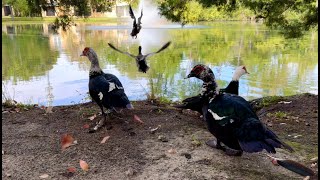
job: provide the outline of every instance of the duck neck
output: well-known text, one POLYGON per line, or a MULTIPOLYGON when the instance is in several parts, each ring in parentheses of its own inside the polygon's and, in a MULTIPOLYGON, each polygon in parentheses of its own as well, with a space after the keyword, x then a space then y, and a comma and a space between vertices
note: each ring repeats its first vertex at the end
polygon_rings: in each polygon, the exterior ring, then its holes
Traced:
POLYGON ((94 53, 90 53, 88 56, 89 60, 90 58, 91 64, 89 75, 90 73, 90 75, 93 74, 100 74, 102 73, 102 69, 100 68, 98 58, 96 54, 94 53))
POLYGON ((239 80, 242 75, 240 71, 235 71, 232 78, 232 81, 239 81, 239 80))
POLYGON ((139 46, 139 55, 142 55, 142 48, 143 47, 139 46))
POLYGON ((218 84, 217 84, 214 76, 213 74, 211 75, 205 76, 204 79, 202 79, 204 82, 202 86, 202 88, 201 95, 205 96, 209 98, 213 98, 217 95, 219 91, 218 84))

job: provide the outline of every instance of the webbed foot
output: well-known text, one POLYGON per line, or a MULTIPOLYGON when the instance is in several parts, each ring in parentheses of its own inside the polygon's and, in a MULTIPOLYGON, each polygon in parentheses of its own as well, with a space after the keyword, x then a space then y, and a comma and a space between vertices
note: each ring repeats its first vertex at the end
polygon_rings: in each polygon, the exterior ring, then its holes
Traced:
POLYGON ((225 154, 229 156, 242 156, 243 152, 242 150, 237 150, 229 148, 226 148, 225 150, 225 154))
POLYGON ((210 140, 206 142, 207 145, 213 148, 220 149, 224 151, 225 151, 225 147, 220 144, 221 143, 215 140, 210 140))

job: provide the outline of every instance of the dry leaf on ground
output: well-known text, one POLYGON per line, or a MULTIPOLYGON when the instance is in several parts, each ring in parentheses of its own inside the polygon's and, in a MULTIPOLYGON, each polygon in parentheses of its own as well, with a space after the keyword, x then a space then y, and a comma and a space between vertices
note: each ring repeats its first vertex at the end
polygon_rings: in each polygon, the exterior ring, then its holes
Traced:
POLYGON ((94 114, 94 115, 89 117, 88 119, 92 121, 93 120, 96 118, 96 114, 94 114))
POLYGON ((145 123, 140 119, 141 118, 136 115, 135 114, 133 118, 134 120, 135 121, 142 124, 145 123))
POLYGON ((74 139, 71 135, 67 134, 64 134, 62 137, 61 142, 62 148, 63 150, 72 145, 74 141, 74 139))
POLYGON ((87 124, 83 125, 84 130, 85 129, 87 129, 91 126, 88 124, 87 124))
POLYGON ((47 174, 42 174, 44 175, 40 175, 39 178, 44 179, 49 177, 49 175, 47 174))
POLYGON ((101 144, 105 143, 110 137, 111 136, 107 136, 103 138, 101 142, 101 144))
POLYGON ((172 154, 176 154, 177 153, 176 149, 171 148, 171 149, 168 150, 168 153, 172 154))
POLYGON ((69 172, 74 173, 76 172, 76 168, 74 167, 70 167, 66 170, 69 172))
POLYGON ((81 160, 80 159, 80 163, 79 161, 81 169, 85 171, 88 171, 89 170, 89 166, 85 161, 81 160))

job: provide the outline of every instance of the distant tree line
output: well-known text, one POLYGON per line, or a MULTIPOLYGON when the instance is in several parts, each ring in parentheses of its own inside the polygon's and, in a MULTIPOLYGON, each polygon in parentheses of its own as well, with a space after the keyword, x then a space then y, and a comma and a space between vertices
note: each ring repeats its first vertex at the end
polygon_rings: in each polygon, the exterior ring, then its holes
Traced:
POLYGON ((156 0, 160 10, 160 14, 169 20, 180 23, 183 27, 186 24, 193 23, 205 20, 207 21, 221 19, 238 19, 240 18, 248 20, 248 19, 257 21, 261 20, 270 28, 275 28, 280 29, 285 36, 289 38, 301 37, 305 31, 318 28, 318 0, 182 0, 156 0))
MULTIPOLYGON (((70 9, 72 6, 79 16, 83 16, 85 17, 90 15, 90 12, 104 12, 111 11, 113 6, 116 4, 116 0, 3 0, 1 5, 9 5, 14 6, 15 16, 26 17, 41 17, 42 15, 41 13, 42 9, 46 11, 48 7, 56 6, 63 7, 61 10, 65 13, 70 11, 70 9)), ((139 0, 117 0, 120 2, 124 2, 131 3, 133 7, 137 6, 139 0)))
MULTIPOLYGON (((301 37, 305 31, 318 28, 318 0, 152 0, 157 3, 160 15, 173 22, 178 22, 183 26, 190 23, 195 23, 201 21, 226 20, 247 20, 262 21, 270 28, 275 28, 280 29, 283 34, 287 37, 301 37)), ((49 7, 56 6, 63 7, 55 22, 56 27, 67 27, 73 23, 71 11, 72 6, 78 16, 87 17, 93 12, 103 12, 110 11, 116 3, 116 0, 29 0, 3 0, 2 5, 8 4, 13 6, 15 11, 15 16, 41 16, 41 9, 45 10, 49 7)), ((134 7, 138 5, 139 0, 120 0, 120 1, 129 3, 134 7)))

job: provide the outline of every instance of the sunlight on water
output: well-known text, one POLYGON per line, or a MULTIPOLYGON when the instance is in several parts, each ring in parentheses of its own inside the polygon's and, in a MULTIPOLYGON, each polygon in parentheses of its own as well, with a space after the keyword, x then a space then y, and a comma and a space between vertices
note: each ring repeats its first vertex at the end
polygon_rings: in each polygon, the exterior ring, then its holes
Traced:
POLYGON ((136 40, 130 37, 131 23, 125 24, 80 24, 69 31, 53 34, 48 24, 20 25, 3 24, 2 31, 2 58, 3 96, 10 97, 21 103, 38 103, 42 105, 62 105, 75 104, 89 101, 88 94, 88 73, 90 66, 88 59, 79 56, 84 47, 92 47, 97 53, 100 61, 100 65, 105 72, 114 74, 120 79, 130 100, 145 100, 153 92, 156 96, 178 101, 190 96, 198 94, 202 83, 196 79, 184 79, 194 65, 201 63, 211 66, 220 87, 226 87, 232 78, 234 70, 238 65, 246 65, 249 75, 244 75, 240 81, 240 95, 249 99, 272 95, 291 95, 304 92, 317 94, 318 88, 318 39, 316 33, 310 33, 302 39, 294 40, 286 40, 274 31, 268 31, 263 26, 255 24, 233 22, 215 23, 207 23, 187 26, 183 28, 177 24, 162 23, 161 25, 155 24, 147 20, 143 23, 143 27, 136 40), (148 62, 151 68, 146 74, 138 72, 134 59, 114 51, 106 44, 110 42, 123 51, 127 51, 136 55, 141 44, 143 54, 156 51, 167 41, 172 41, 170 47, 159 54, 149 57, 148 62))

